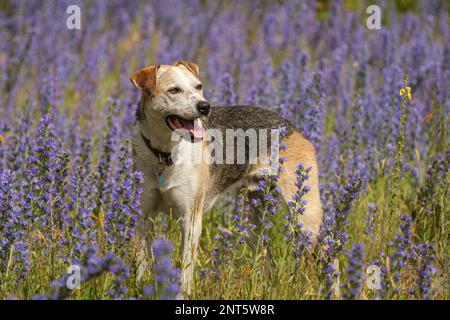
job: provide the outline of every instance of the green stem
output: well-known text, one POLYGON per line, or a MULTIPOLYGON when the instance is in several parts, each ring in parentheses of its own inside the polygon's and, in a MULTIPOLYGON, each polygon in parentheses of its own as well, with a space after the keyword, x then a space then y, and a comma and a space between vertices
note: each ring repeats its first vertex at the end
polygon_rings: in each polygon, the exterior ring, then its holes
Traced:
MULTIPOLYGON (((400 196, 401 172, 403 165, 403 152, 405 144, 405 131, 407 115, 406 110, 407 112, 408 94, 404 93, 402 101, 402 107, 401 122, 399 136, 397 143, 397 148, 395 157, 394 172, 391 188, 390 196, 390 200, 388 208, 390 213, 389 218, 393 216, 395 209, 397 209, 396 203, 399 196, 400 196)), ((406 73, 404 80, 404 87, 406 90, 408 82, 408 77, 406 73)), ((392 224, 388 223, 388 228, 392 224)))

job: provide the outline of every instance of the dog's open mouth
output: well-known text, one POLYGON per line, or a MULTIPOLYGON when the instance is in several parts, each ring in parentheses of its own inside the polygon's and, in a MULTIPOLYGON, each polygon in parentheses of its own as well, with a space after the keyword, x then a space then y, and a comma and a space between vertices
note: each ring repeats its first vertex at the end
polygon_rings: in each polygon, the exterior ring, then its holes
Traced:
POLYGON ((205 129, 204 129, 200 120, 200 119, 187 120, 175 115, 170 115, 166 117, 166 122, 169 128, 174 131, 182 129, 186 130, 190 133, 192 138, 203 138, 205 133, 205 129))

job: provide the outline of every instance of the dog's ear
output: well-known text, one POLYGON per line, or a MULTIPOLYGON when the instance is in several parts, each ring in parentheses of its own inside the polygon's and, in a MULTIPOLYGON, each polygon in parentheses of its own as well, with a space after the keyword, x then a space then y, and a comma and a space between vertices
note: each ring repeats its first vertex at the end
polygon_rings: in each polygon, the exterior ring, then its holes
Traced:
POLYGON ((156 74, 159 68, 159 64, 158 66, 153 65, 148 67, 144 68, 130 78, 130 80, 137 88, 142 90, 145 93, 150 96, 153 96, 156 90, 156 74))
POLYGON ((199 78, 199 69, 198 65, 192 62, 187 61, 183 60, 179 60, 174 63, 175 66, 183 65, 184 66, 190 71, 198 78, 199 78))

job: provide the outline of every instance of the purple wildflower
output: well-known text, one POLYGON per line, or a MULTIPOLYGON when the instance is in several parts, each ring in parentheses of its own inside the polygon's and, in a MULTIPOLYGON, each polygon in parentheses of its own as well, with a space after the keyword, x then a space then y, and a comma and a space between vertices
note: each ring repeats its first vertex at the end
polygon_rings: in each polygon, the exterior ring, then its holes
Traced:
POLYGON ((310 191, 310 187, 306 184, 309 177, 309 173, 311 172, 311 168, 305 169, 302 164, 298 164, 296 171, 296 183, 297 191, 292 198, 292 200, 288 202, 289 211, 284 218, 286 222, 284 226, 286 230, 285 235, 286 240, 288 241, 293 250, 295 259, 299 262, 300 259, 305 252, 311 249, 312 245, 312 238, 310 233, 304 229, 303 225, 298 221, 300 216, 304 214, 305 208, 307 201, 304 199, 306 194, 310 191))
POLYGON ((368 204, 368 213, 366 217, 366 226, 364 232, 369 236, 372 238, 374 237, 373 231, 376 226, 376 220, 378 216, 377 211, 377 207, 374 203, 370 202, 368 204))
POLYGON ((180 290, 179 279, 180 272, 179 269, 174 268, 172 264, 172 257, 173 247, 172 243, 164 239, 156 239, 152 245, 152 251, 155 259, 155 263, 153 269, 155 280, 155 293, 157 299, 168 300, 172 300, 179 299, 180 290))
POLYGON ((364 269, 363 271, 364 263, 364 245, 359 243, 352 246, 348 258, 348 263, 346 271, 347 281, 343 286, 344 291, 343 296, 344 299, 358 299, 361 292, 363 277, 364 279, 364 269))

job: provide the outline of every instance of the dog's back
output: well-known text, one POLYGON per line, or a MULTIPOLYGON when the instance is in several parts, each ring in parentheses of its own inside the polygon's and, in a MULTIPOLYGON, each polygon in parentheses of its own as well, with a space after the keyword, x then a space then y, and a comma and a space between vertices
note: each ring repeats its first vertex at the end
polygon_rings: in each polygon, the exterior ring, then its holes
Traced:
POLYGON ((252 129, 277 128, 281 126, 285 126, 289 133, 293 130, 292 125, 274 112, 269 110, 253 106, 220 106, 211 108, 211 112, 205 122, 205 127, 210 128, 216 128, 221 130, 230 129, 241 129, 245 130, 252 129))
MULTIPOLYGON (((254 129, 257 134, 260 129, 268 129, 267 134, 267 150, 270 150, 270 129, 276 129, 283 126, 286 130, 286 134, 290 134, 294 130, 290 124, 275 113, 268 110, 252 106, 228 106, 224 107, 213 107, 209 116, 204 123, 206 129, 216 129, 221 131, 224 140, 227 136, 226 130, 231 130, 235 132, 242 129, 241 133, 254 129)), ((233 151, 234 155, 231 165, 226 163, 227 151, 224 141, 223 146, 223 163, 213 162, 210 168, 210 175, 214 183, 211 197, 226 190, 229 186, 239 181, 249 170, 251 166, 249 156, 249 139, 245 139, 245 163, 238 163, 237 159, 238 143, 234 143, 234 147, 233 151)), ((257 135, 258 140, 262 137, 257 135)), ((230 144, 230 141, 225 142, 230 144)))
MULTIPOLYGON (((266 135, 257 134, 258 142, 256 146, 260 146, 260 139, 265 137, 267 142, 267 150, 270 154, 271 146, 271 129, 284 128, 281 143, 287 146, 286 150, 280 152, 280 156, 286 159, 283 165, 284 171, 280 176, 278 184, 282 190, 282 196, 286 202, 290 201, 297 190, 295 185, 296 179, 295 171, 299 163, 303 164, 305 168, 312 167, 308 183, 311 190, 306 196, 307 204, 304 216, 301 220, 310 232, 317 234, 322 218, 322 213, 319 194, 318 179, 318 171, 313 145, 293 128, 291 124, 272 111, 252 106, 229 106, 225 107, 215 107, 211 109, 211 114, 204 122, 206 129, 216 129, 221 132, 224 140, 227 136, 227 130, 241 130, 240 134, 244 134, 241 141, 245 141, 245 162, 237 163, 237 142, 232 150, 234 154, 232 163, 226 163, 227 149, 223 144, 223 163, 212 162, 209 172, 210 178, 210 187, 206 196, 205 203, 206 207, 210 207, 217 196, 231 187, 245 185, 254 184, 262 177, 258 171, 269 166, 251 162, 249 139, 245 137, 245 133, 252 129, 259 133, 262 128, 268 131, 263 131, 266 135)), ((227 139, 226 144, 231 143, 227 139)))

